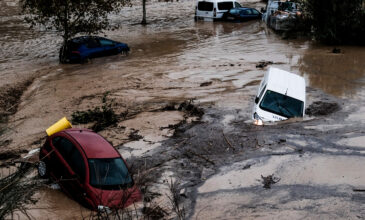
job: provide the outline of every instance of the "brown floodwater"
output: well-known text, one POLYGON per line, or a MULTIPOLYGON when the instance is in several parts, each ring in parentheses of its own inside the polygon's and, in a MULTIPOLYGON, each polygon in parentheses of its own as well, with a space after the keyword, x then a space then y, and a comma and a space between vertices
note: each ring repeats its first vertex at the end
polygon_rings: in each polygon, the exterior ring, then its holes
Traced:
MULTIPOLYGON (((195 1, 187 0, 176 2, 149 2, 147 6, 147 16, 149 24, 145 26, 138 25, 141 19, 141 7, 137 3, 132 7, 123 9, 121 13, 110 17, 113 23, 121 24, 121 29, 105 32, 106 37, 128 43, 131 48, 130 56, 115 56, 96 59, 86 64, 61 65, 57 62, 58 50, 63 40, 53 32, 47 32, 39 28, 32 31, 22 20, 15 1, 0 1, 0 87, 9 87, 20 81, 35 77, 34 81, 22 96, 17 113, 10 118, 9 129, 1 138, 12 140, 9 149, 31 149, 39 147, 34 141, 42 138, 46 128, 63 116, 70 117, 75 110, 84 110, 101 105, 101 98, 105 92, 110 92, 108 97, 113 100, 118 113, 125 111, 140 113, 156 109, 171 102, 179 102, 189 99, 195 99, 198 104, 226 109, 242 109, 246 119, 251 114, 252 98, 256 92, 257 86, 266 69, 257 69, 256 65, 260 60, 272 61, 274 66, 302 75, 307 79, 307 86, 321 90, 328 94, 347 99, 357 99, 360 103, 364 103, 365 47, 339 46, 341 53, 337 54, 332 53, 333 47, 317 45, 306 39, 284 39, 270 30, 260 20, 243 23, 205 22, 194 22, 193 16, 195 1), (212 82, 209 86, 200 87, 203 82, 212 82)), ((77 218, 83 209, 59 191, 46 188, 36 193, 39 202, 32 207, 32 216, 37 219, 77 218)), ((115 127, 102 134, 119 145, 127 142, 128 130, 121 132, 115 127)), ((260 1, 240 1, 243 5, 252 6, 258 9, 264 5, 260 1)), ((364 120, 363 110, 355 112, 353 117, 364 120)), ((150 145, 157 144, 162 138, 153 137, 148 140, 150 145)), ((153 126, 141 127, 139 132, 148 134, 153 126)), ((165 122, 180 120, 180 114, 174 114, 165 122)), ((152 115, 140 114, 148 118, 152 115)), ((359 142, 364 139, 354 139, 359 142)), ((160 120, 165 121, 163 115, 160 120)))

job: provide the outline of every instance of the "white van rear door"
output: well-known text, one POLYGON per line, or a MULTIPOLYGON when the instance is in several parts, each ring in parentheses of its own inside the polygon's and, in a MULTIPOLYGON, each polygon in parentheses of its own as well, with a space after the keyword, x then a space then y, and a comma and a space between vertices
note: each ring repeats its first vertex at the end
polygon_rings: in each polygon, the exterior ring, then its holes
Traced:
POLYGON ((202 17, 213 18, 213 12, 214 4, 213 2, 199 1, 197 5, 197 12, 196 16, 198 17, 202 17))

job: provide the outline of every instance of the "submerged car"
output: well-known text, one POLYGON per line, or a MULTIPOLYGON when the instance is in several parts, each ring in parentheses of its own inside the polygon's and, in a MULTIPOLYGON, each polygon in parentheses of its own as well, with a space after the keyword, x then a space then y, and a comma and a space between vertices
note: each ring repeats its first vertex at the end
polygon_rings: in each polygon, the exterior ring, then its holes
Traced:
POLYGON ((258 19, 261 19, 262 14, 260 12, 253 8, 233 8, 231 9, 223 15, 222 20, 229 21, 246 21, 258 19))
POLYGON ((71 197, 85 206, 92 209, 100 209, 100 207, 106 207, 116 209, 126 207, 136 202, 141 200, 141 193, 135 184, 129 171, 126 163, 117 150, 111 144, 98 134, 86 129, 67 129, 49 136, 43 146, 40 150, 38 172, 41 177, 49 177, 58 183, 63 191, 71 197))
POLYGON ((214 21, 221 20, 224 13, 231 9, 232 8, 238 8, 242 6, 235 0, 198 0, 197 3, 195 10, 195 20, 214 21))
POLYGON ((271 67, 265 75, 261 82, 255 101, 253 112, 254 123, 261 126, 263 122, 284 120, 295 117, 303 117, 305 112, 306 87, 304 78, 298 75, 276 68, 271 67))
POLYGON ((81 37, 77 37, 67 41, 68 42, 61 47, 59 55, 59 59, 60 63, 80 63, 84 62, 89 59, 99 57, 119 54, 122 53, 129 53, 130 49, 127 44, 115 41, 101 37, 93 36, 83 36, 81 37))

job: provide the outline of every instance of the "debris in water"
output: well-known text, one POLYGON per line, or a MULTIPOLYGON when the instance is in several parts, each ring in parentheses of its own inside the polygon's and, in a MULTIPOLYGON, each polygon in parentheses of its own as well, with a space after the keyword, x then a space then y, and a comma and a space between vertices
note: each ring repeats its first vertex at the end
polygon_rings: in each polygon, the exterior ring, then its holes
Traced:
POLYGON ((260 60, 256 66, 256 68, 261 68, 261 69, 269 65, 274 64, 272 61, 266 61, 262 60, 261 62, 260 60))
POLYGON ((19 210, 26 214, 27 210, 26 209, 27 204, 34 203, 36 202, 32 197, 36 189, 40 186, 40 182, 35 178, 31 178, 27 177, 34 169, 34 164, 28 163, 21 163, 21 164, 17 171, 8 176, 4 178, 0 179, 0 219, 4 219, 13 213, 14 211, 19 210))
POLYGON ((0 152, 0 160, 16 159, 19 158, 21 153, 25 153, 28 151, 24 150, 17 151, 13 150, 5 150, 2 152, 0 152))
POLYGON ((92 130, 96 132, 100 131, 107 127, 115 124, 118 120, 117 121, 117 116, 114 111, 111 107, 111 104, 104 104, 101 108, 97 107, 92 110, 90 109, 86 111, 77 111, 73 113, 72 114, 72 123, 77 124, 84 124, 92 122, 96 123, 92 126, 92 130))
POLYGON ((310 116, 321 116, 328 115, 337 111, 340 110, 340 106, 336 103, 328 102, 327 102, 318 101, 314 102, 306 109, 305 113, 310 116))
POLYGON ((54 183, 50 185, 49 184, 49 188, 50 188, 54 190, 60 190, 61 188, 59 184, 55 183, 54 183))
POLYGON ((269 175, 265 177, 261 175, 263 186, 264 184, 263 188, 268 189, 270 189, 272 184, 274 184, 280 181, 280 178, 276 177, 275 178, 273 173, 272 175, 269 175))
POLYGON ((143 138, 142 136, 138 134, 139 130, 135 130, 131 132, 128 137, 129 137, 130 140, 137 141, 143 138))
POLYGON ((196 116, 200 118, 201 117, 204 115, 204 112, 202 108, 197 107, 193 104, 193 100, 189 100, 189 101, 182 102, 178 108, 178 110, 187 112, 190 116, 196 116))
POLYGON ((337 47, 333 48, 332 53, 341 53, 341 49, 339 48, 335 48, 337 47))
POLYGON ((363 189, 358 188, 354 188, 353 191, 356 192, 365 192, 365 188, 363 189))
POLYGON ((200 84, 200 87, 203 87, 212 85, 212 81, 207 81, 209 82, 204 82, 200 84))
POLYGON ((158 206, 152 207, 147 207, 145 205, 142 209, 142 212, 147 219, 163 219, 167 214, 168 216, 168 212, 161 207, 157 205, 158 206))

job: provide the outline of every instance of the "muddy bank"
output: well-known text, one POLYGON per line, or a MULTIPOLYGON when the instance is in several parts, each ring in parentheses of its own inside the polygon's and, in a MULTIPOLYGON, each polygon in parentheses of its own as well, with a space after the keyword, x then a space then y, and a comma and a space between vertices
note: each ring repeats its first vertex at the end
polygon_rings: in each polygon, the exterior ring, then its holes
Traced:
MULTIPOLYGON (((82 65, 59 65, 57 59, 60 40, 54 33, 22 31, 15 32, 9 31, 0 39, 2 59, 0 63, 1 83, 12 85, 35 76, 33 82, 25 87, 22 95, 10 103, 19 103, 6 125, 9 129, 3 133, 1 150, 12 153, 5 157, 11 159, 21 153, 40 147, 44 140, 46 128, 64 116, 71 118, 74 111, 87 112, 98 107, 102 110, 104 94, 108 93, 107 99, 119 120, 98 131, 117 148, 133 167, 146 167, 154 177, 146 197, 168 212, 165 216, 175 215, 166 195, 169 191, 167 181, 178 180, 177 189, 188 218, 225 218, 229 217, 248 218, 260 217, 297 218, 308 216, 314 218, 356 218, 355 213, 363 218, 363 195, 352 192, 352 187, 361 187, 363 177, 361 173, 364 137, 363 133, 364 109, 358 103, 364 103, 364 48, 341 47, 341 54, 335 54, 330 51, 334 48, 325 47, 300 39, 284 40, 269 30, 260 21, 241 23, 215 23, 193 22, 194 2, 190 0, 170 3, 154 2, 148 4, 148 26, 133 25, 140 22, 140 6, 124 9, 121 14, 112 18, 114 22, 122 24, 122 29, 105 32, 109 38, 127 43, 133 48, 129 56, 116 56, 97 59, 82 65), (307 107, 318 101, 336 103, 340 108, 323 116, 312 116, 257 128, 250 123, 253 100, 261 78, 270 65, 304 76, 307 81, 307 107), (264 189, 260 178, 274 175, 280 178, 279 182, 271 185, 271 189, 264 189), (181 103, 193 99, 197 109, 186 104, 179 109, 181 103), (348 161, 354 162, 353 168, 348 161)), ((40 201, 29 207, 34 217, 51 216, 67 219, 80 216, 84 210, 58 190, 43 188, 34 195, 40 201)), ((0 22, 8 22, 6 27, 23 27, 19 17, 11 14, 0 22)), ((254 1, 242 1, 243 5, 258 7, 263 3, 254 1)), ((94 122, 75 126, 92 128, 94 122)))
POLYGON ((308 216, 312 218, 351 218, 364 217, 363 207, 364 197, 353 189, 365 187, 363 181, 365 177, 361 171, 363 165, 364 148, 360 148, 355 145, 343 145, 339 143, 346 133, 350 133, 358 137, 364 137, 360 130, 364 127, 359 124, 351 125, 346 122, 342 126, 324 131, 318 125, 326 124, 330 127, 347 120, 348 112, 344 111, 331 114, 326 118, 281 123, 276 125, 259 127, 249 124, 235 112, 211 109, 205 114, 203 122, 179 129, 177 134, 172 139, 166 140, 156 152, 144 157, 142 161, 153 167, 157 167, 180 181, 180 187, 185 207, 190 218, 207 219, 220 219, 228 216, 242 218, 298 218, 308 216), (266 177, 271 175, 278 178, 270 189, 263 188, 262 176, 266 177), (224 123, 226 115, 234 115, 228 124, 224 123), (328 206, 334 199, 337 203, 332 206, 328 206), (334 125, 332 119, 336 119, 334 125))

